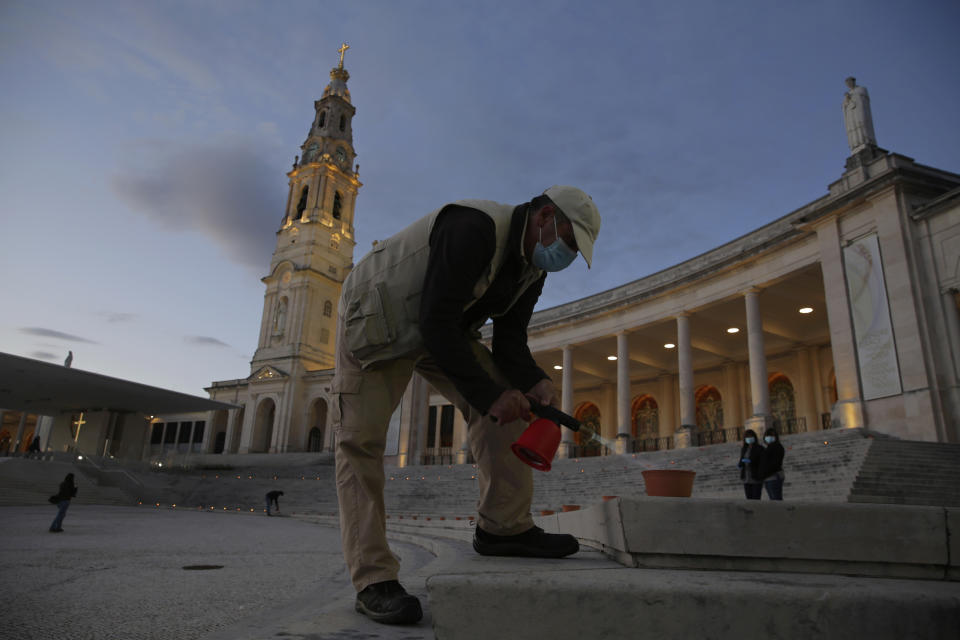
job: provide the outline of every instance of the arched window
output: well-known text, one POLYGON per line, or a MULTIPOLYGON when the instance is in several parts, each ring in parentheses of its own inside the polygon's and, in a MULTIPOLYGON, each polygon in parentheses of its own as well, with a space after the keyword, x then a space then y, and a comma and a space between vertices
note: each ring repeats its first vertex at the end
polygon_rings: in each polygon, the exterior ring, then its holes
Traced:
POLYGON ((339 126, 339 130, 343 131, 345 130, 346 120, 345 114, 342 114, 340 118, 339 126))
POLYGON ((323 443, 323 432, 316 427, 312 427, 309 433, 308 448, 308 452, 318 452, 322 451, 323 443))
POLYGON ((787 377, 780 373, 775 373, 770 377, 769 390, 772 425, 780 434, 790 433, 796 430, 796 414, 795 395, 793 385, 787 377))
POLYGON ((301 192, 301 195, 297 207, 297 216, 298 218, 302 217, 303 212, 306 207, 307 198, 308 194, 308 186, 304 186, 301 192))
POLYGON ((709 385, 698 388, 695 394, 696 418, 696 423, 698 431, 713 431, 723 429, 724 423, 722 401, 721 394, 717 388, 709 385))
POLYGON ((333 209, 332 214, 334 219, 341 219, 342 200, 340 192, 335 192, 333 204, 333 209))
POLYGON ((652 395, 647 394, 637 398, 633 401, 631 415, 632 434, 634 438, 644 438, 657 437, 659 433, 659 411, 658 404, 652 395))
POLYGON ((325 124, 326 112, 325 110, 321 112, 318 122, 317 127, 320 128, 324 127, 325 124))
POLYGON ((223 453, 225 445, 226 437, 226 431, 221 431, 216 434, 214 447, 213 454, 219 454, 223 453))
POLYGON ((324 302, 323 315, 326 317, 332 317, 332 301, 328 300, 324 302))
POLYGON ((575 432, 574 437, 575 443, 580 450, 579 455, 584 456, 596 456, 601 454, 601 447, 600 443, 586 435, 587 431, 600 435, 601 433, 601 416, 599 408, 594 404, 590 402, 586 402, 579 406, 574 413, 574 417, 580 421, 583 425, 580 431, 575 432))

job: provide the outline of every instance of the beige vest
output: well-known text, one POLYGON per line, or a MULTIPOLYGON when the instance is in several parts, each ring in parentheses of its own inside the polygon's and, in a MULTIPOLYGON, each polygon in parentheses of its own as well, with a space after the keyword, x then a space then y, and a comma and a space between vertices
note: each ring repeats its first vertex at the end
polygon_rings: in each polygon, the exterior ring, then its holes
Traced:
MULTIPOLYGON (((355 266, 345 281, 339 308, 340 321, 345 323, 345 346, 366 367, 373 363, 411 354, 423 347, 419 326, 419 311, 421 295, 429 257, 429 239, 434 224, 440 212, 450 205, 444 205, 388 239, 380 242, 355 266)), ((463 200, 451 204, 472 208, 489 216, 496 225, 496 249, 490 264, 474 286, 473 298, 464 308, 469 307, 482 297, 495 278, 504 262, 514 206, 479 200, 463 200)), ((542 277, 543 271, 528 264, 517 284, 516 292, 509 306, 498 314, 506 313, 529 286, 542 277)))

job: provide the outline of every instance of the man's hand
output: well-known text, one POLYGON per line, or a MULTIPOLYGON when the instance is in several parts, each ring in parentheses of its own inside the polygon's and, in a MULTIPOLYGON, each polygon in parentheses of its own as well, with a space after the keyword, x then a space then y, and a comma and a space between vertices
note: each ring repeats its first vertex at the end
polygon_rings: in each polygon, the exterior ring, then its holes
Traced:
POLYGON ((489 409, 488 413, 495 418, 501 424, 506 424, 514 421, 518 419, 530 420, 531 416, 530 411, 530 404, 526 397, 519 391, 515 389, 508 389, 501 394, 489 409))
POLYGON ((559 408, 559 398, 552 380, 544 377, 525 394, 532 398, 542 405, 553 406, 559 408))

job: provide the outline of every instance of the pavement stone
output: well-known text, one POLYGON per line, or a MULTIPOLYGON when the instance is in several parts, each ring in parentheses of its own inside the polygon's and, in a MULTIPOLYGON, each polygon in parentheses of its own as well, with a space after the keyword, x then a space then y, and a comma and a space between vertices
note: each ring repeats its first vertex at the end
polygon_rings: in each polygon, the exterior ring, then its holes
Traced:
MULTIPOLYGON (((0 601, 0 635, 7 640, 130 640, 238 640, 282 637, 286 640, 311 640, 377 638, 404 640, 434 638, 428 605, 420 625, 408 627, 386 627, 353 612, 354 594, 342 559, 339 529, 290 517, 269 517, 260 514, 126 507, 72 505, 64 521, 64 533, 47 532, 56 510, 52 507, 5 507, 0 510, 0 588, 5 595, 0 601), (218 570, 183 570, 184 565, 224 565, 218 570)), ((424 547, 395 541, 391 546, 402 561, 402 579, 435 559, 424 547)), ((425 577, 404 580, 406 587, 426 604, 425 577)))

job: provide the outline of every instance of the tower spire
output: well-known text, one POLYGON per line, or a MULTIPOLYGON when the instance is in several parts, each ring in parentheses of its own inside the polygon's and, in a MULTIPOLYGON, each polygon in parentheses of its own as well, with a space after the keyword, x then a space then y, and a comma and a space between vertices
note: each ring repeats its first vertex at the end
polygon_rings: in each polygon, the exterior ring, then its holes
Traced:
POLYGON ((357 194, 362 185, 357 176, 352 135, 352 119, 355 113, 346 84, 350 74, 343 66, 343 57, 349 46, 344 42, 339 49, 339 64, 330 70, 330 82, 314 105, 315 113, 299 155, 288 173, 289 191, 268 276, 262 280, 267 286, 259 346, 252 362, 254 372, 268 365, 282 372, 308 371, 333 367, 337 312, 341 286, 352 265, 354 242, 354 213, 357 194))

